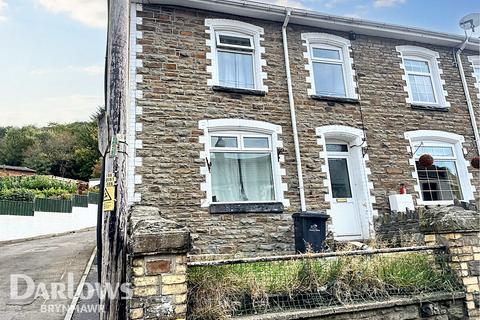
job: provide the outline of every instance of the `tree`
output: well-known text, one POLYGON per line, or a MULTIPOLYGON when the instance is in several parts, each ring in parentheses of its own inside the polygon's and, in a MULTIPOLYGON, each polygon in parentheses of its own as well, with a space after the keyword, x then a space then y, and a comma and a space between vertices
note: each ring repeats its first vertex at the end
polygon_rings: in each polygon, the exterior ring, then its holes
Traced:
POLYGON ((100 158, 100 154, 98 150, 96 121, 93 120, 89 122, 78 122, 67 124, 59 124, 53 123, 45 127, 39 128, 31 126, 27 126, 22 128, 0 128, 0 164, 15 165, 20 165, 29 167, 36 170, 38 174, 47 174, 82 180, 87 180, 91 177, 100 158))
POLYGON ((25 156, 25 153, 31 145, 32 146, 35 142, 35 127, 31 126, 28 126, 20 128, 9 127, 4 130, 4 135, 0 142, 0 164, 5 164, 15 166, 19 166, 23 164, 25 156))

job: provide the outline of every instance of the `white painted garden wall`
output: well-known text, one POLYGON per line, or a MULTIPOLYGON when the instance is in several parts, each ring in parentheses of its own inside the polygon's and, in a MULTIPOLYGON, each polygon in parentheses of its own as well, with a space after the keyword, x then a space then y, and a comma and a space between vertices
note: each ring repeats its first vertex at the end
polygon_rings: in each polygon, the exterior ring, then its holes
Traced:
POLYGON ((89 204, 88 208, 78 207, 72 207, 72 213, 39 212, 35 211, 34 216, 0 215, 0 241, 20 239, 65 232, 73 231, 96 226, 97 220, 97 205, 89 204))

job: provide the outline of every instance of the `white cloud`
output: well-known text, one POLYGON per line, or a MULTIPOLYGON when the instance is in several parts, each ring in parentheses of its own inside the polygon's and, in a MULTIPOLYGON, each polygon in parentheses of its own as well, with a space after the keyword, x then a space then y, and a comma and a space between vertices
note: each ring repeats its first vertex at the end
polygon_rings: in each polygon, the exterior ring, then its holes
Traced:
POLYGON ((374 7, 391 7, 397 5, 406 3, 406 0, 375 0, 374 3, 374 7))
POLYGON ((104 74, 104 67, 99 65, 93 65, 91 66, 87 66, 83 67, 79 66, 68 66, 60 68, 33 69, 30 72, 31 75, 46 75, 50 74, 69 73, 82 73, 91 76, 96 76, 104 74))
POLYGON ((6 1, 7 0, 0 0, 0 22, 4 21, 8 18, 4 15, 4 11, 8 5, 6 1))
POLYGON ((2 115, 0 118, 0 126, 21 126, 29 124, 40 126, 44 126, 51 122, 66 123, 77 121, 88 121, 90 116, 94 113, 97 107, 104 104, 103 97, 99 96, 81 95, 70 95, 68 96, 45 97, 36 99, 31 99, 27 97, 23 98, 19 98, 15 108, 4 106, 0 106, 0 111, 2 115))
POLYGON ((329 0, 329 1, 325 3, 325 7, 330 9, 333 8, 338 7, 336 6, 342 5, 346 3, 352 1, 350 0, 329 0))
POLYGON ((105 28, 107 23, 107 0, 36 0, 39 5, 48 11, 57 14, 63 13, 68 15, 72 19, 80 22, 88 26, 98 28, 105 28))
POLYGON ((309 9, 301 2, 303 1, 289 0, 259 0, 262 2, 271 3, 277 5, 288 7, 290 7, 302 9, 309 9))

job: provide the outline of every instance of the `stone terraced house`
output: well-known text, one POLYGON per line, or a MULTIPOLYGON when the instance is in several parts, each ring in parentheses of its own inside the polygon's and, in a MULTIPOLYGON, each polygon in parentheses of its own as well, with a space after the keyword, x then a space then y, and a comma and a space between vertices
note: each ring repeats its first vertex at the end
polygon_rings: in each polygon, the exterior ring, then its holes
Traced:
POLYGON ((256 253, 294 250, 292 214, 301 211, 329 214, 328 228, 337 240, 368 240, 384 233, 408 232, 412 222, 398 220, 386 227, 384 216, 393 216, 389 196, 397 194, 402 183, 413 200, 394 209, 453 204, 457 200, 479 204, 480 172, 469 164, 478 153, 478 124, 480 120, 480 64, 478 39, 471 39, 459 53, 464 37, 420 29, 334 16, 304 10, 240 0, 213 1, 205 0, 132 0, 130 15, 129 92, 127 138, 128 147, 127 196, 128 204, 150 208, 150 212, 187 226, 192 234, 192 252, 197 254, 256 253), (434 164, 425 168, 418 159, 425 153, 434 157, 434 164))

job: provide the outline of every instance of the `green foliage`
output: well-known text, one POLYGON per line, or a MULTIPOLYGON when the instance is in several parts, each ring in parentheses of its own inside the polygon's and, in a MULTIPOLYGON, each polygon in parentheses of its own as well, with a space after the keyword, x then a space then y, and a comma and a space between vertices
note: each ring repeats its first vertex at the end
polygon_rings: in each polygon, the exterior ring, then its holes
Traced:
MULTIPOLYGON (((189 303, 190 319, 225 319, 245 312, 243 303, 248 300, 255 308, 256 312, 269 309, 272 297, 287 297, 286 299, 309 296, 308 303, 312 303, 313 299, 319 299, 321 305, 354 303, 358 301, 385 299, 392 297, 405 296, 435 292, 451 292, 458 288, 458 284, 453 274, 439 262, 439 257, 424 252, 380 254, 369 256, 342 256, 330 259, 307 259, 301 260, 246 263, 218 266, 188 267, 189 303)), ((306 302, 299 301, 300 306, 306 302)))
POLYGON ((0 177, 0 189, 25 188, 23 189, 39 190, 41 191, 51 189, 60 189, 64 190, 69 193, 76 193, 77 188, 76 184, 64 181, 59 180, 51 177, 38 175, 38 176, 9 177, 0 177))
POLYGON ((86 181, 94 175, 98 175, 94 170, 100 158, 97 145, 97 124, 94 120, 90 122, 79 122, 68 124, 53 124, 40 128, 29 126, 18 128, 0 128, 0 164, 19 166, 25 166, 36 170, 38 174, 52 175, 86 181))
POLYGON ((27 150, 35 143, 36 135, 36 128, 32 126, 25 126, 27 127, 18 128, 10 127, 2 129, 2 135, 4 135, 0 137, 0 164, 5 164, 9 165, 18 166, 22 165, 25 159, 25 155, 27 150))
POLYGON ((15 188, 11 189, 0 189, 0 200, 21 201, 33 201, 35 197, 35 193, 34 190, 31 190, 23 188, 15 188))
POLYGON ((77 190, 76 184, 62 181, 46 176, 27 176, 23 177, 0 177, 0 199, 3 200, 26 201, 31 201, 36 198, 70 199, 72 194, 75 194, 77 190))

